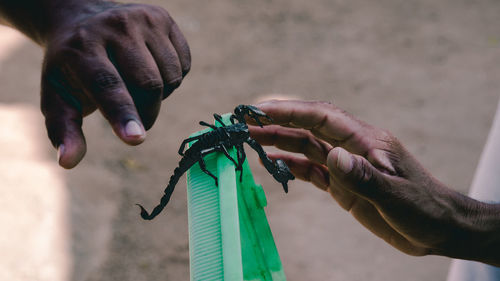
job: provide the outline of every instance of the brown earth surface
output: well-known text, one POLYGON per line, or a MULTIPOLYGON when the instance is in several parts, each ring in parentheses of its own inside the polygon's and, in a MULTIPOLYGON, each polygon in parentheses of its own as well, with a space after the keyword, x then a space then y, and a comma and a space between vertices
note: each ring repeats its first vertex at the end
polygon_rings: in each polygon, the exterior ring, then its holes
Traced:
MULTIPOLYGON (((0 179, 0 202, 4 208, 0 220, 1 280, 135 280, 188 280, 189 274, 188 237, 185 183, 182 179, 166 211, 151 223, 140 220, 134 202, 152 206, 157 203, 160 193, 180 158, 176 152, 181 141, 199 128, 198 120, 210 121, 212 113, 230 112, 236 104, 248 104, 270 97, 285 97, 331 101, 365 121, 392 131, 439 180, 462 192, 467 192, 496 107, 500 85, 500 2, 492 0, 469 1, 461 0, 381 0, 377 1, 363 0, 215 0, 206 2, 187 0, 143 1, 165 7, 178 23, 190 43, 193 59, 192 70, 178 91, 166 100, 155 126, 149 131, 146 142, 137 147, 127 147, 114 136, 105 120, 98 113, 86 118, 83 125, 88 144, 88 154, 77 168, 67 171, 56 167, 55 154, 44 132, 42 115, 38 112, 40 66, 43 54, 40 48, 6 28, 0 29, 0 137, 0 179)), ((360 226, 326 194, 303 182, 294 181, 287 196, 259 164, 254 153, 249 153, 256 180, 264 186, 269 202, 266 210, 284 266, 288 280, 346 280, 383 281, 444 280, 450 260, 442 257, 410 257, 398 252, 360 226)))

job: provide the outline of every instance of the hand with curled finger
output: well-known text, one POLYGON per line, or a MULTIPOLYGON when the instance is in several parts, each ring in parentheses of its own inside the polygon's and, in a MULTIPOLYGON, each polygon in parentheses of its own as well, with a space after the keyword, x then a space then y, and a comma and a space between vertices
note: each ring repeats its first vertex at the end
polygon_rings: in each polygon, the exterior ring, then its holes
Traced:
POLYGON ((42 71, 41 92, 41 106, 50 140, 58 150, 59 164, 65 168, 71 168, 78 164, 86 152, 85 138, 81 127, 83 118, 98 109, 109 122, 114 132, 121 140, 130 145, 137 145, 144 141, 147 130, 152 127, 159 112, 162 100, 170 95, 180 84, 190 69, 191 62, 188 44, 174 21, 164 9, 154 6, 134 4, 124 4, 95 0, 20 0, 0 2, 0 23, 11 25, 24 33, 44 48, 45 54, 42 71))
POLYGON ((480 202, 456 192, 442 184, 420 165, 415 159, 391 133, 362 122, 344 111, 329 103, 301 101, 267 101, 256 106, 272 118, 273 123, 263 127, 251 126, 251 136, 262 145, 272 145, 288 153, 268 154, 271 159, 283 159, 297 178, 310 182, 328 193, 347 211, 367 229, 397 249, 410 255, 420 256, 432 254, 479 261, 500 266, 500 205, 480 202))

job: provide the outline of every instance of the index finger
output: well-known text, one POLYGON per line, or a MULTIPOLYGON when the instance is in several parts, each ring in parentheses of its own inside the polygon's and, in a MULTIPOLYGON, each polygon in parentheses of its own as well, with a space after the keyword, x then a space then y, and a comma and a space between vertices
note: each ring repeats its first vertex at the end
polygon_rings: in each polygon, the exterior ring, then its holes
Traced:
POLYGON ((142 143, 145 137, 145 131, 131 95, 129 93, 122 78, 112 63, 105 56, 101 55, 88 55, 75 58, 73 65, 73 70, 84 90, 95 102, 101 112, 111 125, 115 133, 125 142, 131 145, 136 145, 142 143))
POLYGON ((255 105, 272 118, 274 124, 290 127, 301 128, 309 130, 316 136, 326 141, 335 146, 339 142, 345 141, 354 135, 363 128, 363 124, 358 120, 348 114, 343 110, 330 103, 325 102, 313 101, 287 100, 271 100, 255 105))

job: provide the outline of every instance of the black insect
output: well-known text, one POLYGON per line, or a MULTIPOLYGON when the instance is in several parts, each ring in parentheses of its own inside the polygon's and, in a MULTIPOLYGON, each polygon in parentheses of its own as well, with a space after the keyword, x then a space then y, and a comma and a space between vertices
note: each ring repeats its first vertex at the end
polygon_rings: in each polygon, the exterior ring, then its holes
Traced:
POLYGON ((222 120, 221 116, 217 114, 213 115, 216 121, 220 123, 222 127, 217 127, 202 121, 198 124, 209 127, 213 130, 194 137, 183 140, 178 153, 183 157, 180 161, 178 166, 171 177, 158 206, 156 206, 150 215, 141 205, 137 204, 141 209, 141 217, 146 220, 151 220, 159 214, 168 203, 176 185, 181 176, 190 168, 195 164, 198 163, 202 171, 214 179, 216 185, 218 185, 218 178, 207 169, 203 157, 214 152, 221 152, 236 165, 236 171, 240 171, 240 181, 242 180, 243 164, 245 160, 246 156, 243 146, 246 143, 255 150, 258 154, 268 172, 279 182, 283 185, 284 191, 288 192, 287 181, 295 179, 287 166, 282 160, 278 159, 274 162, 269 158, 260 144, 250 137, 248 127, 245 120, 245 116, 252 118, 262 128, 262 124, 259 118, 265 118, 272 121, 266 114, 256 107, 248 105, 240 105, 235 108, 234 113, 230 117, 231 125, 225 125, 222 120), (237 157, 236 161, 229 155, 228 149, 235 146, 237 157), (194 142, 186 151, 185 146, 190 142, 194 142))

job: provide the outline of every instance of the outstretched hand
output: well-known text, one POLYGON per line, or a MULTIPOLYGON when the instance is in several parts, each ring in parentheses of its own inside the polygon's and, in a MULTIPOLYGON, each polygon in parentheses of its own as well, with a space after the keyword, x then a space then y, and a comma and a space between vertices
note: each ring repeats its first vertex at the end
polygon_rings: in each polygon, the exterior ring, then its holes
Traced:
POLYGON ((58 150, 59 163, 62 167, 71 168, 78 164, 85 154, 86 146, 81 126, 83 117, 98 109, 110 123, 115 134, 124 142, 130 145, 136 145, 144 141, 147 130, 153 125, 160 109, 161 101, 176 89, 190 69, 190 53, 188 44, 174 21, 164 9, 154 6, 95 1, 76 1, 83 4, 62 11, 52 19, 52 25, 41 41, 45 48, 45 57, 42 77, 41 106, 50 140, 58 150))
POLYGON ((474 242, 479 242, 487 227, 486 221, 491 224, 496 214, 496 227, 498 227, 498 208, 494 209, 486 204, 473 200, 447 188, 430 175, 389 132, 376 128, 358 120, 332 104, 320 102, 292 101, 268 101, 256 106, 273 119, 273 124, 260 128, 252 125, 251 136, 262 145, 272 145, 282 150, 305 155, 306 158, 288 154, 270 154, 269 157, 283 159, 297 178, 311 182, 316 186, 330 193, 337 202, 365 227, 397 249, 408 254, 417 256, 432 254, 479 260, 491 263, 500 263, 499 255, 474 242))

